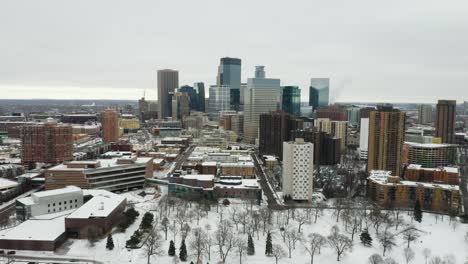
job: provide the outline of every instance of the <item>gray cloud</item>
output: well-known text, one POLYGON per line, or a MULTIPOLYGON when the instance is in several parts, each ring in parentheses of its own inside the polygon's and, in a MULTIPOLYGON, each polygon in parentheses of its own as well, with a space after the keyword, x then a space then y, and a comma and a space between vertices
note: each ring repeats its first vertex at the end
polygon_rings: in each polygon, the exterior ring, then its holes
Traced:
POLYGON ((2 2, 0 10, 0 87, 3 97, 64 97, 83 89, 87 92, 82 96, 137 99, 145 88, 149 95, 155 97, 155 71, 160 68, 174 68, 179 70, 182 84, 204 81, 208 84, 214 83, 219 58, 223 56, 235 56, 243 59, 243 80, 253 75, 254 66, 258 64, 266 65, 267 75, 281 79, 283 85, 300 85, 306 101, 309 78, 314 77, 331 76, 332 96, 338 101, 368 100, 375 101, 424 101, 433 102, 438 98, 468 99, 468 16, 468 4, 464 1, 394 1, 386 2, 371 0, 343 1, 313 1, 307 0, 287 1, 255 0, 222 1, 216 0, 184 1, 145 1, 87 0, 75 1, 47 0, 37 1, 11 0, 2 2))

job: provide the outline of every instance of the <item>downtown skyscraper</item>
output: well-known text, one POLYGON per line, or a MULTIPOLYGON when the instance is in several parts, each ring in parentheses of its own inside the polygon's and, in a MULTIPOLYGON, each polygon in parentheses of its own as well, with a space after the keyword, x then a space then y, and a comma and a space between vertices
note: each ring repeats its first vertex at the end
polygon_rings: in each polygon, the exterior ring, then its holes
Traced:
POLYGON ((170 96, 174 94, 175 89, 179 87, 179 76, 178 71, 169 69, 157 70, 158 100, 158 118, 161 119, 172 116, 172 96, 170 96))
POLYGON ((241 59, 235 58, 225 57, 220 59, 220 65, 218 66, 217 85, 220 86, 229 86, 231 95, 230 94, 231 105, 231 109, 238 111, 239 109, 240 99, 241 77, 241 59))
POLYGON ((329 85, 330 87, 330 79, 328 78, 312 78, 310 82, 309 101, 309 105, 314 106, 316 98, 317 98, 315 94, 318 93, 318 105, 319 107, 328 106, 329 104, 330 90, 329 85))
POLYGON ((245 92, 244 109, 244 140, 249 143, 254 143, 258 137, 259 131, 260 114, 280 109, 281 105, 281 94, 280 79, 276 79, 266 78, 265 75, 264 66, 256 66, 255 74, 255 78, 249 78, 247 84, 247 88, 245 92))

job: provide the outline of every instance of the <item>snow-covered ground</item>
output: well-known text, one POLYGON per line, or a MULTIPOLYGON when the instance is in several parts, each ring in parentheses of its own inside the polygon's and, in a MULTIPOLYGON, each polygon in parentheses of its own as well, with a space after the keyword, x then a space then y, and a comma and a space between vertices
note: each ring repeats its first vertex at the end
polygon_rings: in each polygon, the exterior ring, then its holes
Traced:
MULTIPOLYGON (((157 204, 161 198, 155 198, 149 195, 141 198, 136 191, 122 194, 126 196, 129 203, 133 204, 140 214, 134 224, 129 227, 125 233, 114 232, 113 237, 115 248, 111 251, 106 249, 106 238, 101 239, 94 246, 90 246, 88 240, 69 239, 56 253, 38 252, 18 252, 18 254, 47 255, 78 257, 98 260, 105 263, 146 263, 146 256, 143 249, 127 250, 124 244, 138 227, 145 212, 154 210, 155 217, 158 221, 161 205, 157 204)), ((467 259, 468 254, 467 249, 468 245, 464 237, 468 229, 468 225, 462 224, 456 220, 450 223, 448 215, 443 217, 424 213, 422 223, 413 222, 409 214, 403 211, 401 215, 406 223, 397 229, 393 226, 388 229, 395 234, 403 230, 405 225, 412 224, 421 231, 421 235, 416 241, 412 242, 410 247, 415 253, 415 258, 411 263, 418 264, 425 263, 425 259, 422 254, 423 249, 429 248, 434 256, 444 257, 444 255, 452 254, 456 259, 456 263, 464 263, 467 259)), ((324 247, 314 258, 314 263, 321 264, 341 263, 346 264, 367 264, 369 256, 375 253, 382 255, 383 250, 378 240, 374 229, 370 223, 369 231, 373 239, 372 247, 367 247, 362 245, 359 238, 360 231, 354 236, 353 251, 345 253, 340 262, 336 262, 336 254, 332 248, 328 246, 324 247)), ((192 229, 198 226, 203 228, 210 224, 212 235, 218 227, 221 211, 224 219, 231 219, 233 207, 239 212, 250 209, 250 205, 245 205, 243 201, 233 199, 230 206, 212 206, 208 214, 201 219, 197 226, 197 220, 194 216, 189 224, 192 229)), ((318 218, 317 223, 313 223, 313 215, 310 223, 305 224, 302 228, 301 236, 307 237, 312 231, 328 237, 332 226, 338 225, 342 234, 351 237, 350 233, 345 231, 344 223, 340 220, 337 224, 334 210, 328 209, 318 218)), ((256 254, 252 256, 244 256, 241 263, 275 263, 274 257, 268 257, 264 255, 266 238, 260 225, 258 234, 254 233, 253 238, 255 246, 256 254)), ((304 250, 302 243, 298 242, 291 258, 286 257, 277 262, 283 264, 290 263, 299 264, 310 263, 310 257, 304 250)), ((403 256, 403 252, 406 247, 406 242, 401 235, 396 235, 396 246, 385 257, 391 257, 399 263, 406 263, 403 256)), ((278 219, 285 219, 277 215, 282 212, 275 212, 272 218, 271 230, 273 235, 273 244, 279 244, 288 252, 277 224, 278 219)), ((174 263, 172 258, 167 255, 169 241, 174 235, 169 231, 168 240, 164 242, 161 248, 162 254, 152 258, 151 263, 174 263)), ((203 263, 216 263, 220 260, 215 242, 212 247, 211 261, 204 257, 203 263)), ((247 235, 243 233, 242 223, 237 228, 233 224, 232 233, 244 239, 247 245, 247 235)), ((239 257, 233 248, 227 259, 227 263, 239 263, 239 257)), ((187 244, 189 255, 187 263, 196 262, 189 244, 192 235, 188 235, 187 244)), ((291 219, 285 228, 298 229, 298 222, 291 219)), ((176 252, 178 253, 181 240, 180 231, 176 238, 176 252)), ((173 210, 168 218, 172 222, 177 218, 173 210)), ((193 204, 187 207, 187 211, 193 210, 197 207, 193 204)), ((253 206, 254 211, 267 206, 253 206)), ((298 209, 296 215, 306 212, 298 209)), ((385 229, 383 224, 379 231, 381 232, 385 229)))

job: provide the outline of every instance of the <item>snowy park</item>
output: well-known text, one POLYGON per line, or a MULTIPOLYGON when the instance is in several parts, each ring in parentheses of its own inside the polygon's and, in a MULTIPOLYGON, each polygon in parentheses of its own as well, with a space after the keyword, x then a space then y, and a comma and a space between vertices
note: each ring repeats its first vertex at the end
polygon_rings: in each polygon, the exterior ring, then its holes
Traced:
POLYGON ((107 236, 84 239, 70 239, 54 253, 40 252, 18 252, 18 254, 90 259, 98 263, 237 263, 292 263, 296 264, 315 263, 321 264, 336 263, 350 264, 359 263, 383 264, 400 263, 415 263, 444 264, 466 263, 467 234, 468 228, 455 217, 426 213, 417 214, 413 210, 401 211, 396 210, 390 211, 381 210, 365 201, 353 202, 342 200, 333 200, 326 202, 317 202, 313 208, 275 211, 264 205, 259 206, 249 201, 230 199, 221 200, 217 203, 205 201, 191 202, 163 195, 157 198, 153 195, 142 196, 135 192, 123 193, 130 207, 138 211, 138 216, 124 231, 117 227, 107 236), (129 247, 129 241, 137 232, 139 236, 133 246, 129 247))

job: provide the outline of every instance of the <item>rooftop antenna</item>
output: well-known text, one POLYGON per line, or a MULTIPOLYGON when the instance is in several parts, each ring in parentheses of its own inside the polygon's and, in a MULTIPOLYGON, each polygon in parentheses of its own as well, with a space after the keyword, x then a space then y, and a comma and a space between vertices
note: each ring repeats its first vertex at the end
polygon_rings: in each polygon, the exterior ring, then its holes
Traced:
POLYGON ((144 89, 143 95, 143 99, 144 97, 145 99, 146 89, 144 89))

